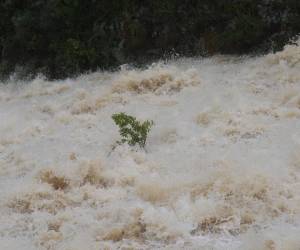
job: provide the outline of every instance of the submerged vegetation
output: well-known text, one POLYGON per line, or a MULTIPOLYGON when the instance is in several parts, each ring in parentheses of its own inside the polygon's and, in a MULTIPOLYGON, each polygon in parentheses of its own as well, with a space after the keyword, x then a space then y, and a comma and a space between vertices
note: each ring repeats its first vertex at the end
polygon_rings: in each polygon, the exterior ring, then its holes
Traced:
POLYGON ((122 138, 121 140, 116 142, 117 144, 121 144, 126 143, 131 146, 135 146, 137 143, 141 148, 145 147, 148 134, 149 133, 151 128, 154 124, 154 122, 152 121, 147 120, 143 122, 144 123, 138 121, 135 117, 128 115, 124 113, 113 114, 112 118, 116 124, 117 125, 119 126, 119 132, 122 138))
POLYGON ((19 77, 33 76, 40 72, 50 78, 62 78, 86 71, 112 67, 125 63, 133 62, 138 63, 167 56, 178 53, 186 56, 208 55, 216 53, 237 53, 262 52, 281 49, 289 40, 300 32, 300 2, 296 0, 283 1, 279 0, 236 0, 232 1, 220 0, 199 0, 155 0, 151 1, 121 0, 102 0, 98 1, 90 0, 83 1, 77 0, 53 0, 47 1, 41 0, 35 1, 5 0, 0 2, 0 76, 4 78, 17 71, 19 77))

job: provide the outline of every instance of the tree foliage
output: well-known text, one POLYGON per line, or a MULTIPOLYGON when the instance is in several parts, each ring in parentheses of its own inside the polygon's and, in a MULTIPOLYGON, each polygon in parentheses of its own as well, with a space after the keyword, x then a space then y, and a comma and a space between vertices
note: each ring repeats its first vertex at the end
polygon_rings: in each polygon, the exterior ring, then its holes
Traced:
POLYGON ((148 134, 149 133, 151 128, 154 124, 153 121, 146 120, 143 123, 138 121, 135 117, 127 115, 124 113, 119 113, 117 114, 112 115, 112 118, 116 124, 119 128, 119 132, 121 136, 122 137, 120 141, 117 141, 117 144, 121 144, 126 143, 131 146, 135 146, 137 143, 141 148, 145 147, 148 134))
POLYGON ((109 68, 125 63, 136 62, 138 63, 163 57, 173 52, 188 56, 195 55, 208 55, 216 53, 234 53, 265 52, 271 49, 278 50, 292 38, 300 32, 300 1, 296 0, 180 0, 155 0, 149 1, 127 0, 20 0, 0 0, 0 76, 6 76, 17 69, 22 77, 32 74, 41 73, 50 78, 62 78, 98 68, 109 68))

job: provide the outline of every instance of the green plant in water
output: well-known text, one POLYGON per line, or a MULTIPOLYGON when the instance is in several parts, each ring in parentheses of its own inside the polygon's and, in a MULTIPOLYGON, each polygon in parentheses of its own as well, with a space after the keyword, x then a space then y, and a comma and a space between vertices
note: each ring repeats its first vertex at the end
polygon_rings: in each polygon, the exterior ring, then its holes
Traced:
POLYGON ((123 113, 112 114, 112 118, 116 124, 119 128, 119 132, 121 136, 121 140, 116 142, 116 143, 120 145, 121 144, 126 143, 131 146, 138 144, 141 148, 145 148, 148 133, 150 132, 151 128, 154 124, 155 123, 151 120, 147 120, 143 122, 138 121, 135 117, 123 113))

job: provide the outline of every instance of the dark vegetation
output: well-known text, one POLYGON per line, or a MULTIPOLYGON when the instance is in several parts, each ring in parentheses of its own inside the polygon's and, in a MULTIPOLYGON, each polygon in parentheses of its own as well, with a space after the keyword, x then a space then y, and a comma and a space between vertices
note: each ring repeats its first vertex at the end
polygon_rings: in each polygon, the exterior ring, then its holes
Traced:
POLYGON ((124 63, 139 63, 159 58, 164 58, 176 53, 187 56, 210 55, 216 53, 229 53, 234 54, 253 53, 279 50, 293 37, 300 32, 300 0, 294 0, 151 0, 147 1, 135 0, 0 0, 0 74, 2 78, 7 76, 16 70, 20 77, 42 73, 51 79, 62 78, 90 70, 112 68, 124 63))

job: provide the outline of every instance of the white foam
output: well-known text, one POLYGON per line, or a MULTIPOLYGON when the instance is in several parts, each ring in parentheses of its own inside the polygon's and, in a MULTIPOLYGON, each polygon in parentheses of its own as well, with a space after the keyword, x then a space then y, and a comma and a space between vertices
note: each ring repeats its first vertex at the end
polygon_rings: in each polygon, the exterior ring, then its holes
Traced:
POLYGON ((144 70, 123 67, 119 72, 99 72, 59 82, 49 82, 40 77, 29 83, 11 83, 0 87, 0 249, 116 249, 120 247, 138 249, 279 249, 298 250, 300 229, 300 142, 299 138, 300 120, 300 61, 299 46, 293 45, 278 53, 256 58, 213 57, 208 59, 180 59, 163 64, 154 64, 144 70), (111 152, 111 146, 119 139, 118 130, 111 118, 112 113, 125 112, 141 119, 151 119, 156 123, 149 135, 146 151, 123 145, 111 152))

